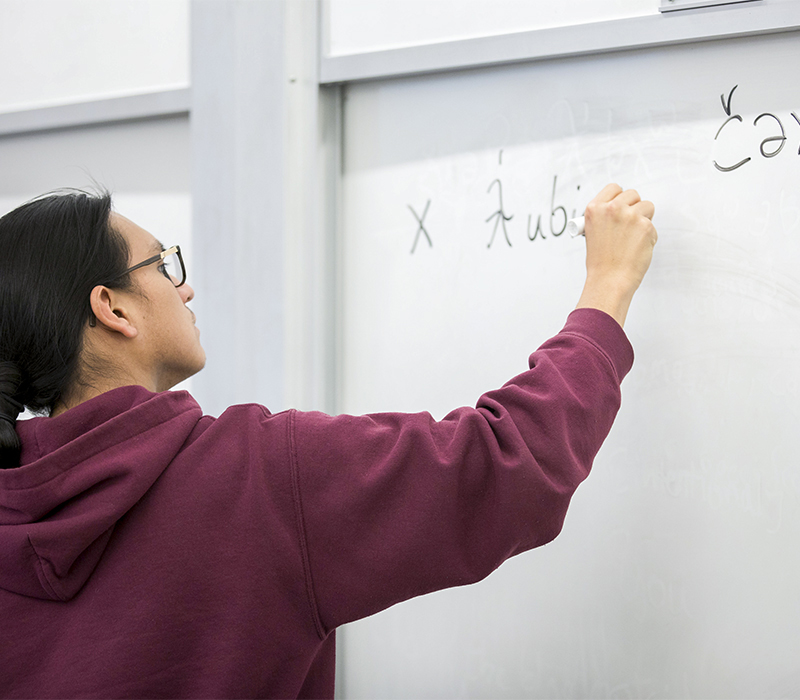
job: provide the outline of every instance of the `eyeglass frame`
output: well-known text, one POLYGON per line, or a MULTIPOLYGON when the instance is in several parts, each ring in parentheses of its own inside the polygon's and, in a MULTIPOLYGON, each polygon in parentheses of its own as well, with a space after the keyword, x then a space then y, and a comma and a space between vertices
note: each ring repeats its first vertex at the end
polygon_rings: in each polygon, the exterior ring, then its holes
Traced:
MULTIPOLYGON (((186 281, 186 271, 185 264, 183 260, 179 245, 175 245, 146 260, 131 267, 114 279, 116 280, 136 270, 152 264, 159 261, 163 261, 164 258, 175 253, 180 263, 182 276, 180 283, 174 284, 172 275, 166 274, 176 289, 182 286, 186 281)), ((96 327, 96 317, 92 314, 89 323, 90 327, 96 327)))
MULTIPOLYGON (((129 268, 120 275, 121 277, 131 272, 159 261, 163 261, 164 258, 175 253, 177 255, 181 268, 181 281, 177 284, 172 283, 177 288, 181 287, 186 281, 186 271, 185 264, 183 260, 179 245, 175 245, 148 259, 129 268)), ((178 278, 168 274, 166 275, 172 280, 178 278)))

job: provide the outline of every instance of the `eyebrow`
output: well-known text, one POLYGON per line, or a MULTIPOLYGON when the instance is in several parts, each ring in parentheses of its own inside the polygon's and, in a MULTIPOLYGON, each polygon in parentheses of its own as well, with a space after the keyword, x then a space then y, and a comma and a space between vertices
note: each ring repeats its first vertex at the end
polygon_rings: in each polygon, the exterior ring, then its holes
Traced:
POLYGON ((154 241, 156 242, 151 246, 151 252, 157 254, 165 251, 166 249, 163 245, 163 244, 158 241, 154 241))

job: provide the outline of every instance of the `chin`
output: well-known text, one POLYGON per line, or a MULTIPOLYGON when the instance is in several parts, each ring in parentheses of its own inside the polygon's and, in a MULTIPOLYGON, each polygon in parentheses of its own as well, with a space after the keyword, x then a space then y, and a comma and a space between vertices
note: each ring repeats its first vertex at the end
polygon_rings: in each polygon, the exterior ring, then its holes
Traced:
POLYGON ((195 375, 201 371, 205 367, 206 361, 205 353, 202 358, 188 371, 181 381, 183 381, 195 375))
POLYGON ((205 352, 201 345, 197 343, 195 352, 193 357, 187 358, 186 369, 186 375, 182 379, 187 379, 201 371, 206 366, 207 357, 205 352))

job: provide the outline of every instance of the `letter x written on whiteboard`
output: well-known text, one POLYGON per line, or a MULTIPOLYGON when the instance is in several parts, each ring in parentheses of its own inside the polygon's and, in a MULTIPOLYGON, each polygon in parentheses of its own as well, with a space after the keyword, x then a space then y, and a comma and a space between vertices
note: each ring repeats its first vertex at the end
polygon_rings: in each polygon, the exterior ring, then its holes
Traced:
POLYGON ((745 2, 761 2, 764 0, 661 0, 659 8, 660 12, 668 12, 673 11, 694 9, 707 7, 723 5, 737 4, 745 2))

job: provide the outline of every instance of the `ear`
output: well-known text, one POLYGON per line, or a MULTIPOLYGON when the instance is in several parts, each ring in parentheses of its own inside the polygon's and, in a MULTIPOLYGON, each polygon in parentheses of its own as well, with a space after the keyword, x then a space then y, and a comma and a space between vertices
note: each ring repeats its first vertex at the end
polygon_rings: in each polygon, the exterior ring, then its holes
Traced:
POLYGON ((120 333, 125 337, 131 339, 138 335, 138 330, 133 324, 119 294, 113 290, 99 284, 91 290, 90 303, 92 311, 97 321, 97 326, 102 327, 110 331, 120 333))

